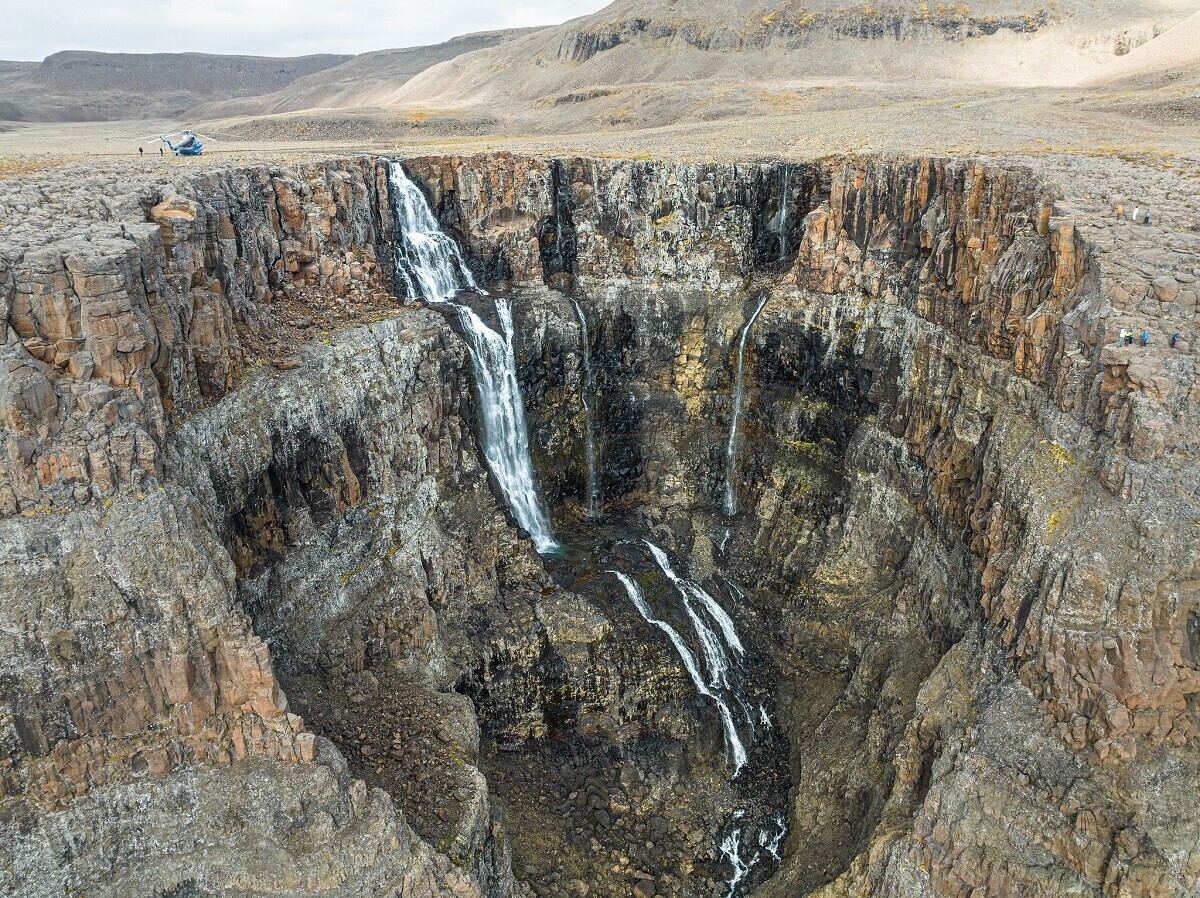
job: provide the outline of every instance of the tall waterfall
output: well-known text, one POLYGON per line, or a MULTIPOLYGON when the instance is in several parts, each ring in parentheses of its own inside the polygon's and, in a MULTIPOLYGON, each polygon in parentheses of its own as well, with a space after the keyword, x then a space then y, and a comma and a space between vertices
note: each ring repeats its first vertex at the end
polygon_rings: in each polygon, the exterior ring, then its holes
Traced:
POLYGON ((747 762, 748 758, 745 748, 738 733, 732 713, 724 700, 705 680, 697 658, 679 632, 669 624, 655 617, 651 612, 640 586, 631 577, 617 570, 609 570, 610 574, 614 575, 623 585, 631 601, 645 620, 665 633, 674 646, 697 692, 715 704, 721 717, 725 736, 736 775, 747 762))
POLYGON ((754 312, 746 323, 742 330, 738 345, 732 418, 726 453, 725 485, 723 511, 728 516, 734 515, 737 509, 735 480, 736 470, 737 438, 738 426, 743 403, 744 383, 744 351, 747 337, 754 322, 768 302, 769 296, 764 294, 754 312))
POLYGON ((580 325, 581 335, 583 370, 583 382, 581 386, 581 400, 584 412, 585 460, 587 468, 587 489, 586 512, 589 517, 596 516, 599 499, 597 464, 593 418, 589 396, 593 386, 593 381, 590 354, 590 345, 589 332, 586 317, 579 303, 573 297, 571 301, 580 325))
POLYGON ((783 181, 778 219, 778 260, 783 261, 787 255, 787 236, 788 196, 790 189, 790 181, 791 169, 789 164, 783 163, 783 181))
POLYGON ((502 335, 491 328, 469 307, 449 301, 464 289, 480 292, 454 240, 441 232, 423 194, 408 177, 400 163, 393 161, 389 167, 393 204, 400 231, 397 253, 397 272, 413 297, 454 307, 466 334, 479 394, 481 443, 490 472, 495 478, 518 525, 529 533, 540 553, 559 548, 538 495, 529 446, 527 426, 512 343, 513 330, 511 302, 503 297, 494 300, 502 335))
POLYGON ((514 518, 531 536, 540 553, 558 548, 539 498, 530 452, 527 427, 512 344, 513 332, 511 302, 505 298, 496 298, 495 304, 503 336, 490 328, 467 306, 458 306, 458 312, 468 338, 480 398, 481 442, 488 466, 504 494, 514 518))

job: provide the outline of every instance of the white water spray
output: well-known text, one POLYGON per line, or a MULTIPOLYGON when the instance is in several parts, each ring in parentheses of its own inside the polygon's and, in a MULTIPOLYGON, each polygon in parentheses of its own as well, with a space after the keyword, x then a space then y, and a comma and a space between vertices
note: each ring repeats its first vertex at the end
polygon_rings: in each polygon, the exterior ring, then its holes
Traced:
POLYGON ((538 495, 529 446, 528 432, 512 343, 513 333, 511 301, 503 297, 494 300, 502 335, 493 330, 469 307, 449 301, 464 289, 480 292, 454 240, 441 232, 423 194, 407 176, 399 162, 390 163, 389 176, 400 235, 397 251, 397 275, 404 281, 411 297, 452 306, 457 312, 467 338, 480 399, 480 441, 489 469, 495 478, 518 525, 529 533, 540 553, 558 548, 538 495))
POLYGON ((770 835, 766 829, 760 832, 760 843, 775 860, 782 860, 779 851, 787 832, 785 817, 782 813, 777 813, 774 823, 775 827, 774 833, 770 835))
POLYGON ((725 514, 730 517, 736 513, 736 491, 734 482, 736 463, 738 426, 743 403, 744 383, 744 352, 746 340, 751 327, 768 302, 769 296, 764 294, 754 312, 744 326, 741 333, 738 346, 733 411, 726 455, 725 490, 723 508, 725 514))
POLYGON ((781 262, 787 257, 787 233, 788 197, 790 186, 791 167, 786 162, 783 167, 783 182, 778 219, 778 258, 781 262))
POLYGON ((724 731, 734 769, 735 776, 747 762, 747 753, 737 731, 733 716, 725 701, 709 687, 705 681, 697 659, 679 632, 666 622, 654 617, 645 599, 641 588, 632 578, 620 571, 609 570, 623 585, 630 599, 644 619, 667 635, 680 657, 686 670, 698 693, 714 702, 721 716, 724 731))

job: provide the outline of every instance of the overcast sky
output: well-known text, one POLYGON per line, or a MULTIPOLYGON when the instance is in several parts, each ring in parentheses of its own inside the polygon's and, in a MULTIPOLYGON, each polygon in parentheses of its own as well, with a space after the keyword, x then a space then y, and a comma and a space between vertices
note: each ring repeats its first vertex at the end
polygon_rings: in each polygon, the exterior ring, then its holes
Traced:
POLYGON ((356 53, 370 50, 436 43, 458 34, 484 30, 556 23, 601 9, 607 0, 534 0, 516 3, 484 0, 290 0, 109 0, 0 0, 0 60, 39 60, 58 50, 79 49, 119 52, 169 52, 192 51, 282 56, 315 53, 356 53))

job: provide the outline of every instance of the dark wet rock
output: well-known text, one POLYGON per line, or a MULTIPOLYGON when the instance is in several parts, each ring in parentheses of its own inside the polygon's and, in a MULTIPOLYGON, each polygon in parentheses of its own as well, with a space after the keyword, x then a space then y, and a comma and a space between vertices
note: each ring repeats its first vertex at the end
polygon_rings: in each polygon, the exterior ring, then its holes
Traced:
MULTIPOLYGON (((714 845, 736 804, 755 822, 787 809, 786 862, 760 895, 1185 894, 1194 889, 1197 611, 1193 338, 1197 246, 1161 172, 1116 160, 1086 162, 1123 183, 1133 171, 1173 224, 1137 234, 1098 204, 1067 216, 1050 189, 1018 165, 939 160, 833 159, 791 167, 496 156, 415 160, 409 165, 480 275, 514 288, 518 359, 538 473, 560 532, 601 550, 540 560, 500 506, 479 454, 465 347, 439 313, 386 295, 392 225, 384 163, 367 158, 280 169, 214 170, 154 184, 100 175, 0 185, 6 469, 0 482, 0 512, 12 561, 4 576, 0 687, 0 890, 40 896, 98 889, 175 891, 252 881, 268 894, 515 894, 510 854, 538 894, 622 895, 650 885, 637 872, 662 870, 653 895, 710 895, 730 872, 714 845), (742 782, 729 784, 719 723, 680 668, 673 646, 636 614, 606 569, 635 560, 621 534, 654 537, 730 608, 751 645, 746 692, 779 726, 742 782), (586 522, 582 339, 566 290, 586 311, 603 504, 599 521, 586 522), (735 516, 722 514, 737 335, 763 291, 770 301, 747 338, 735 516), (1152 331, 1147 347, 1117 344, 1121 329, 1152 331), (267 864, 244 847, 280 845, 267 864)), ((1085 195, 1100 189, 1085 170, 1049 160, 1085 195)))

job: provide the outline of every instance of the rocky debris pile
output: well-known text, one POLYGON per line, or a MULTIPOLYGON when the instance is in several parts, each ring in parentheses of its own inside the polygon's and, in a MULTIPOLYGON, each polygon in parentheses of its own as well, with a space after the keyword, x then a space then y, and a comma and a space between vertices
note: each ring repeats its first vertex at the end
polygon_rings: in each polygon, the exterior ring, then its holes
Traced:
POLYGON ((422 838, 453 858, 468 858, 478 831, 489 828, 487 784, 476 767, 479 736, 473 708, 466 698, 456 693, 438 693, 407 682, 395 671, 377 667, 332 687, 307 675, 284 681, 293 704, 316 734, 328 737, 348 760, 351 771, 370 787, 386 790, 405 819, 422 838))
POLYGON ((728 795, 718 770, 699 787, 698 771, 682 764, 679 752, 651 742, 641 744, 633 752, 617 753, 583 739, 570 738, 512 753, 485 743, 482 766, 506 817, 513 840, 514 872, 529 881, 538 898, 613 896, 648 898, 711 893, 724 880, 715 838, 727 812, 728 795))

